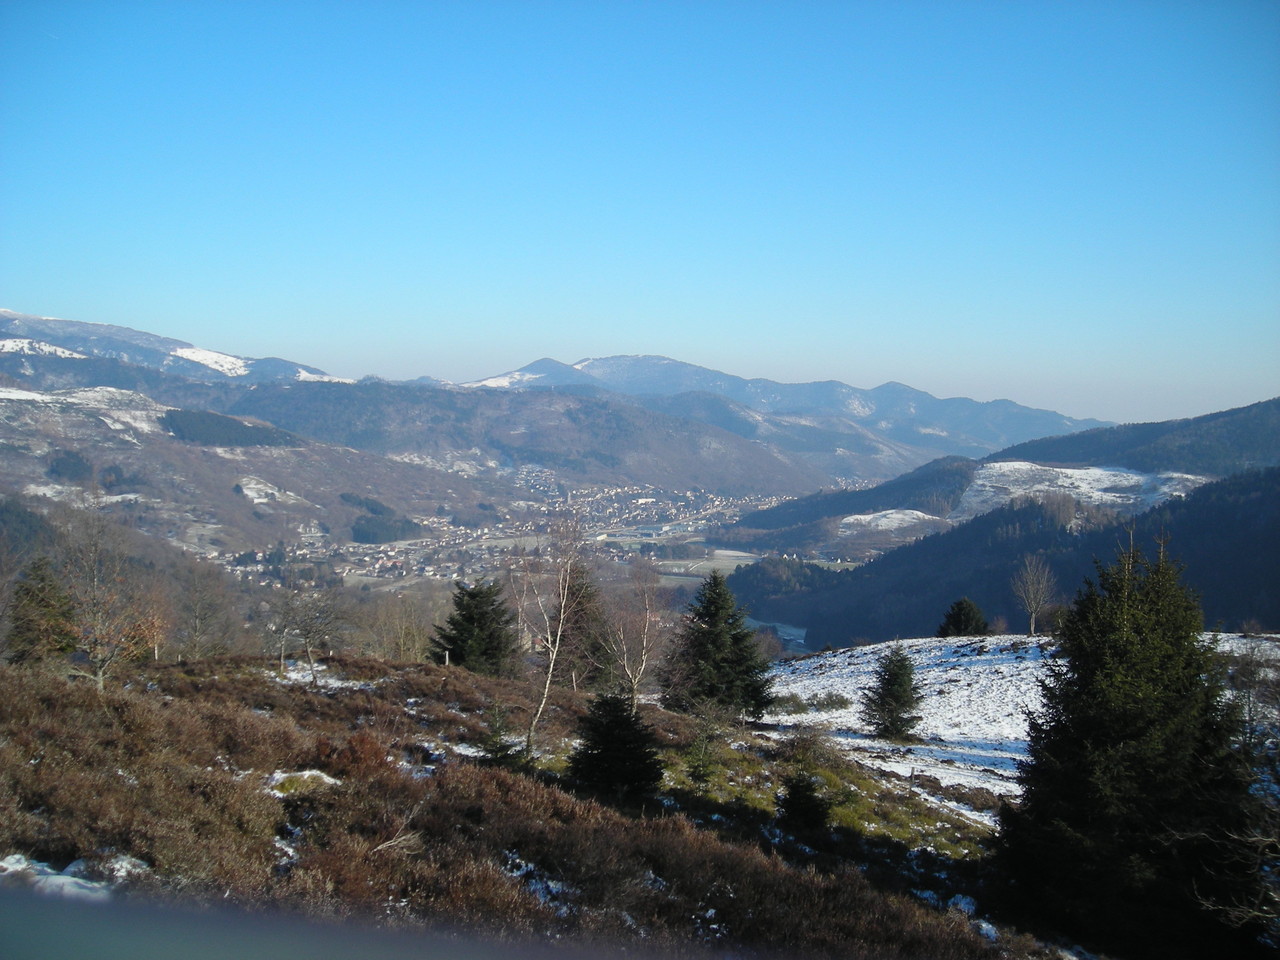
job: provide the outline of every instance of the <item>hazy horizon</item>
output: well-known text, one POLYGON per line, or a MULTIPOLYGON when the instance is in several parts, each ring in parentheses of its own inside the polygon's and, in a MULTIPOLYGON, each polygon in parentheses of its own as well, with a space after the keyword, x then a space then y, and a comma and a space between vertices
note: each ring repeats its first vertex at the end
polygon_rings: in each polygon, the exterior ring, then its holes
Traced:
POLYGON ((1227 2, 987 4, 973 0, 776 4, 729 2, 635 4, 290 0, 259 4, 50 1, 0 7, 0 45, 7 67, 0 116, 9 146, 0 176, 0 300, 14 311, 132 327, 244 357, 282 356, 345 377, 484 379, 535 361, 654 353, 743 377, 792 382, 838 380, 864 389, 895 380, 940 397, 1002 398, 1080 418, 1143 422, 1193 416, 1271 398, 1280 385, 1280 5, 1244 0, 1227 2))

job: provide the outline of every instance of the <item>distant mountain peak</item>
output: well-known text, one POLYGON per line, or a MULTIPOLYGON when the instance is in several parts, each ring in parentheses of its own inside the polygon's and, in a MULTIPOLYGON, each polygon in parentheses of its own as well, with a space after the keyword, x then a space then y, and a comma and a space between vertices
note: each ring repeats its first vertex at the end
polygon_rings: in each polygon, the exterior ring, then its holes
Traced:
POLYGON ((0 349, 4 351, 66 359, 108 359, 177 374, 194 380, 245 379, 253 382, 273 380, 337 380, 316 368, 277 358, 252 359, 228 354, 196 346, 188 342, 119 326, 24 314, 8 309, 0 309, 0 343, 11 344, 0 349))
POLYGON ((1076 420, 1054 412, 1034 409, 1006 401, 985 403, 965 398, 940 399, 903 383, 889 381, 867 391, 833 380, 803 383, 783 383, 761 378, 748 379, 659 355, 620 355, 582 359, 570 365, 546 357, 510 373, 467 384, 501 389, 533 389, 588 385, 635 398, 667 398, 684 395, 707 394, 722 397, 756 412, 784 416, 852 421, 894 441, 918 447, 922 441, 936 454, 980 455, 1027 439, 1070 433, 1106 424, 1097 420, 1076 420))

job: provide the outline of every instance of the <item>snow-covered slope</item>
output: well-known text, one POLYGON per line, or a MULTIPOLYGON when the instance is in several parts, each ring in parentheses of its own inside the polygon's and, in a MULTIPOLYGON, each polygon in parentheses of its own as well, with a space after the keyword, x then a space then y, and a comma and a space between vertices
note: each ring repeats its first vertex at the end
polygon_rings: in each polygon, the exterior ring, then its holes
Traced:
POLYGON ((85 359, 85 355, 80 353, 30 338, 12 337, 0 340, 0 353, 11 353, 32 356, 50 356, 74 359, 85 359))
POLYGON ((923 774, 937 778, 941 783, 985 788, 1000 796, 1017 794, 1016 763, 1026 755, 1026 711, 1040 708, 1038 681, 1043 677, 1045 652, 1031 637, 1008 635, 987 637, 907 640, 902 644, 911 657, 923 698, 918 710, 921 718, 915 732, 922 742, 907 746, 875 739, 860 716, 859 698, 871 687, 876 664, 889 645, 880 644, 844 649, 779 663, 773 668, 774 692, 807 698, 839 693, 851 702, 847 708, 806 714, 777 714, 765 719, 787 726, 804 723, 821 725, 862 763, 907 777, 923 774))
POLYGON ((222 378, 242 378, 254 381, 317 379, 333 379, 318 369, 276 358, 250 359, 203 348, 186 342, 124 327, 23 314, 10 310, 0 310, 0 353, 16 353, 26 356, 81 360, 95 358, 120 361, 200 380, 216 380, 222 378))
POLYGON ((1002 506, 1017 497, 1042 498, 1045 494, 1064 493, 1081 502, 1118 509, 1125 513, 1138 513, 1175 496, 1182 496, 1207 482, 1210 478, 1172 472, 1148 473, 1117 467, 1060 468, 1021 461, 1003 461, 982 464, 978 468, 971 484, 948 518, 954 521, 967 520, 1002 506))
MULTIPOLYGON (((878 644, 844 649, 776 663, 772 670, 775 695, 793 694, 805 700, 838 693, 850 702, 848 707, 804 714, 784 713, 766 715, 765 720, 786 729, 802 724, 824 727, 837 744, 863 764, 907 778, 932 777, 944 785, 984 788, 1001 797, 1018 795, 1017 762, 1027 756, 1027 713, 1041 709, 1040 682, 1046 675, 1046 664, 1054 649, 1052 640, 1018 635, 908 640, 901 642, 912 661, 923 698, 917 710, 921 718, 914 732, 921 742, 906 745, 875 739, 860 715, 860 697, 873 686, 876 664, 891 644, 878 644)), ((1274 637, 1245 640, 1238 636, 1204 635, 1216 641, 1223 653, 1248 653, 1280 662, 1280 642, 1274 637)), ((967 812, 994 824, 992 815, 967 812)))

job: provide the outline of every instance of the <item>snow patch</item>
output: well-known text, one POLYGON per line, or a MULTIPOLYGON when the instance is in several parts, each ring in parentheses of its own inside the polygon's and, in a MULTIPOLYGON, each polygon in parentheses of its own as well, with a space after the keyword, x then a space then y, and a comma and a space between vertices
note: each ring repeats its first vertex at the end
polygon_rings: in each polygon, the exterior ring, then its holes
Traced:
POLYGON ((901 529, 923 522, 935 522, 938 518, 919 511, 906 509, 897 509, 872 513, 846 516, 840 520, 840 534, 850 533, 857 529, 864 530, 889 531, 901 529))
POLYGON ((337 383, 354 384, 356 381, 352 379, 335 377, 330 375, 313 373, 300 368, 297 371, 295 379, 300 382, 330 382, 337 383))
POLYGON ((225 375, 233 377, 245 376, 249 371, 249 365, 244 359, 214 351, 196 347, 180 347, 171 351, 172 355, 210 368, 225 375))
POLYGON ((267 777, 267 791, 273 795, 282 798, 292 795, 309 793, 319 787, 339 785, 341 781, 319 770, 306 770, 302 771, 275 771, 267 777))
POLYGON ((483 380, 467 382, 459 385, 466 388, 509 388, 521 384, 527 384, 543 378, 543 374, 516 371, 511 373, 488 378, 483 380))
POLYGON ((1110 467, 1058 468, 1021 461, 1006 461, 986 464, 979 467, 971 484, 950 516, 950 520, 967 520, 1000 507, 1016 497, 1063 493, 1084 502, 1134 513, 1150 508, 1174 496, 1182 496, 1208 482, 1208 478, 1193 475, 1169 472, 1149 474, 1123 468, 1110 467))
POLYGON ((132 857, 117 855, 92 868, 85 860, 76 860, 60 872, 47 864, 32 860, 20 854, 13 854, 0 860, 0 887, 25 887, 44 895, 99 902, 110 900, 113 888, 131 877, 149 870, 148 865, 132 857))
MULTIPOLYGON (((849 699, 851 707, 808 715, 812 721, 827 727, 835 743, 866 765, 908 778, 927 774, 944 784, 986 788, 998 795, 1017 795, 1017 762, 1026 756, 1026 711, 1040 709, 1039 679, 1044 675, 1044 650, 1027 636, 1009 636, 909 640, 902 643, 912 661, 923 698, 917 709, 922 719, 914 731, 921 742, 904 745, 874 738, 860 715, 860 696, 871 687, 877 663, 888 647, 887 643, 851 648, 779 663, 773 669, 775 693, 809 698, 835 692, 849 699)), ((783 714, 767 718, 781 724, 795 724, 796 716, 783 714)), ((990 816, 967 811, 967 815, 992 823, 990 816)))
POLYGON ((0 353, 9 353, 36 356, 48 356, 75 359, 87 359, 86 355, 48 343, 27 338, 8 338, 0 340, 0 353))
POLYGON ((278 503, 282 504, 315 506, 304 498, 281 488, 276 485, 255 476, 247 476, 240 479, 239 485, 245 496, 256 504, 278 503))
POLYGON ((17 388, 0 388, 0 400, 11 400, 28 402, 49 403, 57 402, 58 398, 49 394, 25 390, 17 388))

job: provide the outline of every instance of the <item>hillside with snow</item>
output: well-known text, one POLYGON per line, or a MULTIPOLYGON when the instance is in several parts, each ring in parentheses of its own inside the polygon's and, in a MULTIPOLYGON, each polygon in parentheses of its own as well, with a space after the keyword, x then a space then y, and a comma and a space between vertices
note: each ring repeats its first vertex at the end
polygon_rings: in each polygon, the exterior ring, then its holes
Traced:
MULTIPOLYGON (((873 686, 877 661, 891 645, 883 643, 822 653, 776 663, 772 671, 775 695, 819 702, 836 696, 848 699, 848 706, 803 714, 773 713, 764 718, 785 733, 805 724, 823 729, 842 750, 862 764, 911 781, 917 792, 928 796, 929 783, 988 790, 997 797, 1018 796, 1017 763, 1027 756, 1027 714, 1041 708, 1040 686, 1054 649, 1051 639, 1012 635, 913 639, 901 642, 913 663, 922 698, 915 743, 902 744, 874 738, 860 715, 859 698, 873 686)), ((1280 661, 1280 638, 1253 641, 1271 659, 1280 661)), ((1248 643, 1237 636, 1218 639, 1224 653, 1241 652, 1248 643)), ((994 827, 994 811, 969 809, 962 812, 994 827)), ((933 795, 932 800, 954 809, 954 801, 933 795)))
MULTIPOLYGON (((1026 711, 1040 708, 1039 682, 1044 676, 1048 646, 1026 636, 1006 635, 984 637, 906 640, 902 645, 912 660, 923 699, 919 707, 920 721, 915 732, 921 742, 905 745, 874 738, 860 715, 859 697, 872 687, 876 663, 890 645, 880 644, 844 649, 779 662, 772 670, 775 695, 817 700, 834 695, 848 699, 848 706, 803 714, 771 714, 765 719, 787 730, 801 723, 823 728, 837 744, 862 764, 906 778, 929 776, 944 784, 986 789, 999 796, 1017 795, 1016 762, 1026 756, 1026 711)), ((990 821, 990 814, 977 814, 990 821)))

